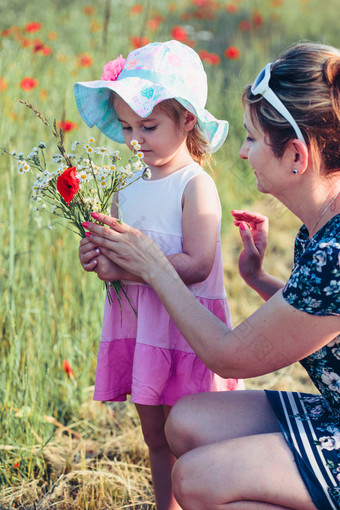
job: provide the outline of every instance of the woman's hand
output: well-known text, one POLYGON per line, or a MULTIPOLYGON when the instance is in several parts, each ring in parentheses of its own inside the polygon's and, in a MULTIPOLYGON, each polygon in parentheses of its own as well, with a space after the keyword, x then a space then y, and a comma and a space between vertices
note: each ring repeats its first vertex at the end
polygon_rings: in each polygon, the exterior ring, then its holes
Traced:
POLYGON ((268 235, 268 218, 258 213, 238 210, 232 210, 231 213, 234 218, 234 224, 239 227, 239 230, 243 244, 243 249, 239 257, 239 270, 240 274, 247 284, 252 288, 266 301, 284 286, 284 282, 266 273, 263 267, 263 261, 267 245, 268 235))
POLYGON ((240 235, 244 246, 239 258, 239 273, 246 282, 252 282, 258 278, 263 272, 263 261, 267 245, 268 235, 268 218, 258 213, 238 210, 232 210, 231 213, 234 218, 234 224, 239 227, 240 235))
POLYGON ((173 268, 157 245, 147 236, 138 230, 118 221, 110 216, 93 212, 92 216, 95 220, 107 226, 89 222, 83 223, 84 228, 89 231, 87 234, 87 240, 91 242, 90 248, 87 257, 83 254, 83 261, 87 263, 88 270, 93 270, 93 262, 91 258, 94 254, 93 249, 94 246, 108 259, 128 273, 136 276, 142 281, 149 283, 156 272, 168 267, 173 268))

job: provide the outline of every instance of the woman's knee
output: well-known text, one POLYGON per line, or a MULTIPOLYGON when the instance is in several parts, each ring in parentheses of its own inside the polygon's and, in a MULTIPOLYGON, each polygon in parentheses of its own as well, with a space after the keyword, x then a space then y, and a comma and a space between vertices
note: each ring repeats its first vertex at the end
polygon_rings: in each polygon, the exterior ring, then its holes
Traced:
POLYGON ((181 507, 186 510, 199 510, 205 508, 209 508, 205 504, 205 495, 202 491, 203 487, 199 480, 196 480, 195 471, 195 463, 191 454, 189 453, 182 456, 175 464, 172 473, 172 477, 173 491, 176 499, 181 507))
POLYGON ((190 396, 181 398, 173 407, 165 424, 165 433, 169 444, 172 450, 177 457, 192 449, 193 445, 193 439, 194 427, 190 410, 190 396))

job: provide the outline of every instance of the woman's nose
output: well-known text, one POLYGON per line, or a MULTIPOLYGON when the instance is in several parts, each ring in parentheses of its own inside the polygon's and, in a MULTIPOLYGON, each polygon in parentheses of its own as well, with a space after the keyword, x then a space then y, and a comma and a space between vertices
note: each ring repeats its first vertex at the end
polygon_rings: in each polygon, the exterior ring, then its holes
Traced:
POLYGON ((242 159, 248 159, 248 150, 246 146, 246 143, 245 140, 241 147, 239 151, 239 157, 242 159))

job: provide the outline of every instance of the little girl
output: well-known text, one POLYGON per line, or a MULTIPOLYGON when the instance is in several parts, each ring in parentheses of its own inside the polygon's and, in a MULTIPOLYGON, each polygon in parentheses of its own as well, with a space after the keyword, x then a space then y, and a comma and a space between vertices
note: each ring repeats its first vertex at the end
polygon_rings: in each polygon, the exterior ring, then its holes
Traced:
MULTIPOLYGON (((176 41, 169 41, 164 43, 152 43, 131 52, 125 61, 121 56, 106 65, 101 80, 75 84, 76 103, 83 120, 91 127, 95 125, 110 138, 131 148, 131 142, 137 139, 153 177, 148 181, 141 179, 121 192, 117 199, 124 221, 144 232, 159 245, 196 298, 224 322, 231 326, 230 314, 224 287, 220 235, 221 209, 216 187, 211 177, 200 167, 206 154, 218 150, 227 136, 228 122, 215 119, 205 108, 207 94, 207 81, 201 60, 194 50, 176 41)), ((111 306, 106 299, 101 340, 99 350, 94 399, 102 401, 124 401, 129 393, 140 417, 143 434, 148 447, 157 508, 161 510, 179 508, 172 495, 171 480, 171 468, 175 460, 168 446, 164 433, 164 426, 171 406, 182 396, 200 392, 243 389, 243 381, 222 379, 210 371, 195 354, 173 323, 152 288, 116 266, 97 250, 89 236, 80 242, 80 260, 85 271, 96 271, 100 279, 108 281, 123 280, 131 304, 137 312, 137 317, 123 297, 123 315, 121 324, 119 303, 114 298, 111 306)), ((117 217, 118 211, 114 204, 111 213, 117 217)))

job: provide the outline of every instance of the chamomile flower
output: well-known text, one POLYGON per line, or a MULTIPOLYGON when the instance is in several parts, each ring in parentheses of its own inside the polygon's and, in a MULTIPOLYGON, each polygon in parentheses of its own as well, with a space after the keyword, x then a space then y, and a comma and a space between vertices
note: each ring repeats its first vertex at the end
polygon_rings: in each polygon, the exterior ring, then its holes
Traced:
POLYGON ((120 153, 120 151, 118 150, 115 151, 109 154, 109 156, 111 159, 115 159, 115 160, 119 159, 120 153))
POLYGON ((78 176, 80 183, 83 183, 89 180, 90 180, 90 175, 84 170, 78 170, 77 176, 78 176))
POLYGON ((142 170, 144 167, 144 165, 142 161, 140 160, 137 161, 132 164, 132 166, 135 171, 142 170))
POLYGON ((94 143, 95 141, 96 140, 92 137, 89 137, 88 140, 89 143, 94 143))
POLYGON ((136 146, 140 145, 139 144, 138 140, 134 139, 132 140, 130 141, 132 142, 130 142, 132 146, 136 148, 136 146))
POLYGON ((61 154, 54 154, 52 157, 52 162, 56 164, 58 164, 62 161, 62 157, 61 154))
POLYGON ((132 170, 126 170, 125 172, 125 176, 126 178, 130 178, 133 177, 134 173, 132 170))
POLYGON ((94 149, 89 144, 85 144, 84 147, 87 153, 89 154, 93 153, 94 149))
POLYGON ((100 173, 100 174, 96 176, 97 181, 100 183, 108 181, 107 180, 107 176, 105 172, 104 172, 100 173))
POLYGON ((21 174, 26 173, 30 171, 30 166, 26 161, 19 159, 17 162, 17 170, 19 174, 21 174))
POLYGON ((95 153, 97 154, 101 154, 103 155, 107 153, 108 151, 109 150, 105 147, 103 146, 101 147, 96 147, 94 150, 95 153))
POLYGON ((71 151, 74 152, 77 148, 80 143, 79 141, 74 141, 71 146, 71 151))
POLYGON ((107 184, 107 180, 106 179, 102 179, 99 181, 99 186, 100 184, 101 188, 106 188, 108 183, 107 184))
POLYGON ((137 150, 136 155, 139 159, 143 159, 144 157, 144 155, 142 151, 138 151, 137 150))
POLYGON ((17 172, 20 174, 24 174, 25 172, 22 166, 23 165, 17 165, 17 172))

